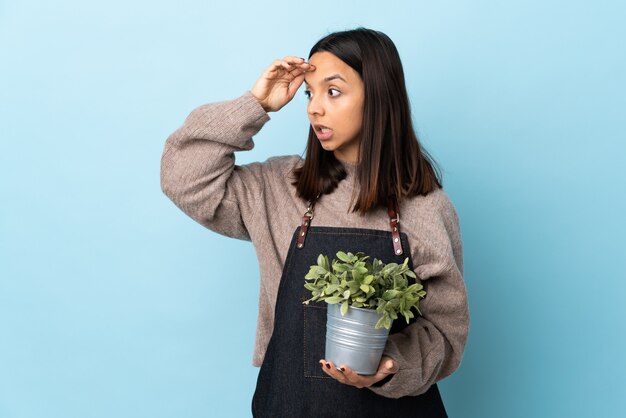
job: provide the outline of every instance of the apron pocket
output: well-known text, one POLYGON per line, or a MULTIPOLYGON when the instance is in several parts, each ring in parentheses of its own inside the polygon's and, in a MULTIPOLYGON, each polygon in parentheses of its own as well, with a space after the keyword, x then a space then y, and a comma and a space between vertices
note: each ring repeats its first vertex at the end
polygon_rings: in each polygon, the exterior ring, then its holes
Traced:
POLYGON ((319 361, 324 358, 325 352, 327 310, 326 303, 322 302, 318 304, 311 303, 308 305, 303 305, 304 315, 303 314, 304 321, 303 328, 304 334, 303 345, 304 367, 304 376, 310 378, 324 378, 333 379, 322 371, 319 361))

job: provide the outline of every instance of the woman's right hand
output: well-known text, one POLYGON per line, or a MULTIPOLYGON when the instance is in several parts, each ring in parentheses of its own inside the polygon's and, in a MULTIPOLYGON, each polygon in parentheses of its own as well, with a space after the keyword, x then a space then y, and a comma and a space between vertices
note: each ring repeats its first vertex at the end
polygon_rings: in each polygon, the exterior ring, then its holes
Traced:
POLYGON ((306 62, 303 58, 288 56, 283 59, 276 60, 266 69, 250 91, 255 96, 266 112, 274 111, 278 111, 292 99, 297 91, 304 81, 304 73, 314 71, 315 66, 306 62))

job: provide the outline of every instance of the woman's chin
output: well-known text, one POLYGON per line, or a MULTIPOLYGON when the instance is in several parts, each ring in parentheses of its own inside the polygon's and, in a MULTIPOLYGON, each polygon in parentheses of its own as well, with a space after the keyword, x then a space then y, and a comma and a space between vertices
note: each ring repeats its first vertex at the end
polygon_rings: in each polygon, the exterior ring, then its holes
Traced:
POLYGON ((327 142, 320 141, 320 144, 325 151, 327 151, 331 152, 335 151, 335 147, 331 144, 327 142))

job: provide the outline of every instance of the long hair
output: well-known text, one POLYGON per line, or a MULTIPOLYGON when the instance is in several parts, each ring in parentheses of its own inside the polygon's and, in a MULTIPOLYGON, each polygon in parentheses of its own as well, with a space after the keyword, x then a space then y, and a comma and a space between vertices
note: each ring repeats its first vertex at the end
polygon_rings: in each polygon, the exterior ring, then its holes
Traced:
MULTIPOLYGON (((355 70, 360 76, 364 85, 364 105, 359 150, 359 162, 356 172, 358 186, 353 197, 354 205, 351 211, 363 214, 378 206, 386 206, 389 198, 393 197, 399 202, 405 197, 425 195, 442 186, 441 176, 434 160, 421 146, 413 127, 402 65, 397 49, 391 39, 384 33, 360 27, 356 29, 332 33, 319 40, 310 51, 309 58, 316 52, 326 51, 331 53, 355 70)), ((318 195, 331 193, 346 176, 346 172, 341 162, 337 160, 332 152, 323 149, 312 128, 310 126, 304 164, 294 170, 295 179, 293 183, 296 187, 298 196, 307 200, 314 200, 318 195)))

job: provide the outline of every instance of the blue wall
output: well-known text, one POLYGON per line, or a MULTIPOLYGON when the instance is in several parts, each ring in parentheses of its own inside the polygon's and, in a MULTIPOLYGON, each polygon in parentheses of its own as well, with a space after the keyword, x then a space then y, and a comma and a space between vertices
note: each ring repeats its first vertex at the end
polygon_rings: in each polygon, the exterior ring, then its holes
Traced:
MULTIPOLYGON (((0 1, 0 418, 247 417, 257 371, 250 366, 256 317, 258 270, 251 244, 219 237, 185 217, 159 190, 159 164, 164 141, 193 108, 203 103, 234 98, 250 88, 271 60, 288 55, 306 56, 313 43, 328 32, 362 25, 386 32, 395 41, 403 60, 419 136, 444 169, 445 185, 461 219, 472 324, 462 368, 440 384, 451 417, 623 417, 626 369, 626 290, 624 133, 626 60, 624 53, 626 7, 619 1, 463 1, 345 2, 288 2, 120 1, 99 2, 0 1)), ((239 162, 262 160, 273 154, 302 153, 307 129, 304 94, 300 94, 257 135, 255 150, 240 157, 239 162)))

